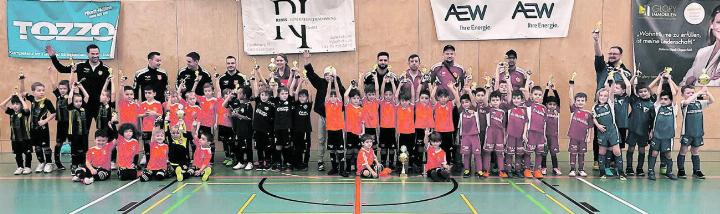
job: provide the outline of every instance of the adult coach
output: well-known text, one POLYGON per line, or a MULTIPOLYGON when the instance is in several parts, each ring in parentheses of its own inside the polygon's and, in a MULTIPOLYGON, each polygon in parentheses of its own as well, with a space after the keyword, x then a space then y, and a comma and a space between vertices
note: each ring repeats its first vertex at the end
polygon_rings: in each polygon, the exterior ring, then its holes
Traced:
POLYGON ((507 70, 502 66, 498 66, 499 77, 504 79, 511 84, 513 90, 518 90, 524 87, 528 78, 527 72, 523 69, 517 66, 517 60, 518 56, 517 52, 511 49, 505 53, 505 58, 507 66, 507 70))
POLYGON ((96 116, 100 105, 99 98, 104 84, 109 75, 109 67, 105 66, 99 58, 99 48, 96 44, 91 44, 86 47, 87 56, 88 58, 86 61, 79 63, 74 66, 74 72, 72 65, 68 66, 62 65, 57 58, 55 50, 50 45, 46 46, 46 52, 50 57, 55 68, 60 73, 69 73, 73 72, 77 74, 78 81, 82 81, 81 83, 88 93, 89 98, 87 103, 83 107, 88 115, 86 118, 86 124, 91 128, 92 121, 96 116))
MULTIPOLYGON (((140 70, 136 71, 134 81, 134 87, 136 90, 143 89, 147 87, 151 87, 156 93, 155 99, 162 103, 165 102, 165 92, 167 88, 168 84, 168 77, 166 71, 160 67, 162 63, 161 56, 159 52, 150 52, 147 56, 148 62, 148 66, 140 70)), ((143 98, 140 100, 145 101, 147 97, 144 97, 143 93, 136 93, 136 97, 143 98)))
POLYGON ((237 66, 237 59, 233 56, 227 56, 226 59, 226 70, 224 74, 220 77, 219 81, 221 91, 227 89, 231 89, 231 90, 242 87, 246 86, 246 80, 245 76, 240 73, 237 69, 236 64, 237 66))
POLYGON ((307 50, 303 54, 303 58, 305 62, 305 66, 304 67, 307 72, 307 77, 311 84, 316 90, 316 92, 313 110, 319 115, 318 120, 318 138, 320 153, 318 164, 318 171, 324 171, 324 163, 323 161, 326 149, 327 137, 325 114, 325 108, 324 104, 327 91, 327 85, 334 76, 336 82, 338 82, 339 92, 338 96, 342 99, 342 94, 345 94, 345 89, 339 76, 335 76, 328 72, 324 72, 323 77, 317 75, 310 61, 311 54, 307 50))
MULTIPOLYGON (((389 53, 384 51, 378 53, 376 57, 377 63, 377 67, 371 71, 365 74, 364 78, 363 83, 366 87, 369 86, 374 87, 375 81, 373 75, 371 75, 374 71, 377 75, 378 80, 383 80, 385 76, 390 74, 391 72, 389 68, 389 53)), ((391 87, 389 83, 385 83, 386 89, 391 87)), ((398 79, 394 79, 397 86, 398 82, 399 84, 398 79)), ((384 92, 378 92, 381 93, 377 96, 381 97, 384 92)), ((380 85, 378 88, 382 88, 380 85)))
MULTIPOLYGON (((447 85, 449 83, 454 83, 459 80, 465 80, 465 73, 464 68, 460 65, 454 62, 455 56, 455 47, 451 45, 447 45, 443 47, 443 61, 436 64, 432 66, 431 71, 431 81, 435 81, 439 82, 438 87, 448 90, 447 85)), ((452 92, 449 97, 453 98, 452 92)), ((464 81, 460 81, 461 86, 462 85, 464 81)))
MULTIPOLYGON (((194 82, 198 75, 200 76, 200 80, 197 87, 194 91, 196 95, 202 96, 204 95, 203 86, 207 83, 211 83, 211 78, 209 73, 205 71, 199 64, 200 60, 200 55, 195 52, 191 52, 186 55, 186 67, 179 70, 178 73, 176 86, 178 86, 184 82, 185 90, 191 90, 193 86, 194 82)), ((182 97, 184 97, 184 93, 183 91, 182 97)))

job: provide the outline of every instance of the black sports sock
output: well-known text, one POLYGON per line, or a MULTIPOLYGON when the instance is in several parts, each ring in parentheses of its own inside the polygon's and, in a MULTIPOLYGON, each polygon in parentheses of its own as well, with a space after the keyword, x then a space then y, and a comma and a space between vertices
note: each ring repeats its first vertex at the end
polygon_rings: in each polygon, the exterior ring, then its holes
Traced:
POLYGON ((700 156, 698 155, 692 155, 691 158, 693 166, 693 172, 700 171, 700 156))
POLYGON ((678 154, 677 159, 677 166, 678 170, 684 170, 684 165, 686 156, 681 154, 678 154))

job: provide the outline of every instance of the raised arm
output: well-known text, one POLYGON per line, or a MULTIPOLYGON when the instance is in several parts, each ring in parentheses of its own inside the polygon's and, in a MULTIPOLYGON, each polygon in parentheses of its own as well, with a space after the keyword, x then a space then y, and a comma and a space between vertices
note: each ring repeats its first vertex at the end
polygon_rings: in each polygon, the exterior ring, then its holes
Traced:
POLYGON ((455 88, 454 84, 450 83, 447 85, 448 91, 449 89, 454 96, 453 102, 456 107, 461 107, 460 96, 458 91, 457 88, 455 88))
POLYGON ((324 102, 328 103, 328 99, 331 95, 331 91, 332 83, 336 82, 335 81, 334 77, 333 79, 332 77, 332 82, 327 84, 326 93, 325 99, 324 102))
POLYGON ((575 106, 574 105, 574 83, 570 83, 569 86, 569 97, 568 99, 569 103, 569 107, 575 106))
POLYGON ((632 88, 633 88, 629 79, 626 77, 625 72, 619 72, 626 87, 625 92, 626 95, 629 96, 632 94, 632 88))
POLYGON ((30 104, 24 96, 20 96, 20 101, 21 99, 22 106, 25 111, 30 111, 31 106, 30 105, 30 104))
POLYGON ((678 95, 680 93, 680 89, 676 83, 675 83, 670 75, 668 75, 668 82, 670 86, 673 97, 674 96, 678 95))
POLYGON ((349 89, 345 91, 344 96, 343 94, 344 100, 349 101, 350 99, 349 95, 351 90, 356 86, 351 85, 349 89))
POLYGON ((220 98, 222 97, 222 92, 219 85, 220 80, 217 76, 213 78, 213 88, 215 92, 215 97, 220 98))
POLYGON ((52 63, 56 70, 61 73, 70 73, 72 69, 72 65, 70 66, 66 66, 62 65, 58 59, 57 59, 55 50, 49 45, 48 44, 45 48, 46 53, 50 56, 52 63))
POLYGON ((47 73, 50 79, 50 90, 53 91, 57 89, 57 87, 58 83, 56 74, 52 71, 53 67, 52 66, 48 66, 47 73))
POLYGON ((20 73, 19 76, 18 80, 19 82, 19 93, 23 96, 24 96, 26 92, 25 85, 25 78, 24 74, 20 73))
POLYGON ((83 85, 78 83, 78 88, 81 92, 83 96, 83 102, 86 103, 89 101, 89 96, 87 91, 86 90, 83 86, 83 85))
POLYGON ((600 37, 599 32, 593 32, 592 37, 594 41, 593 45, 594 49, 595 56, 602 56, 600 40, 600 37))
MULTIPOLYGON (((258 86, 258 79, 257 77, 252 80, 252 91, 253 97, 257 97, 259 95, 258 86)), ((253 72, 255 74, 257 73, 257 69, 254 69, 253 72)))
POLYGON ((0 103, 0 107, 1 106, 7 109, 8 107, 7 105, 10 100, 12 97, 17 95, 16 93, 12 93, 14 94, 8 97, 0 103))
POLYGON ((400 99, 397 99, 397 96, 399 96, 399 89, 395 83, 395 80, 394 79, 390 80, 391 85, 392 89, 392 90, 395 94, 392 96, 395 98, 394 102, 396 102, 400 99))

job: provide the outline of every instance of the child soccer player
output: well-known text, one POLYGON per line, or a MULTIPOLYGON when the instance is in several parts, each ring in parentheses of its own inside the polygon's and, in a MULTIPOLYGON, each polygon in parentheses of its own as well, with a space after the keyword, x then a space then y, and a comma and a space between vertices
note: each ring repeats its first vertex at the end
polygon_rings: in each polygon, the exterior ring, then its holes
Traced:
POLYGON ((505 163, 506 170, 511 171, 511 175, 518 177, 524 176, 527 177, 533 177, 529 172, 521 175, 520 171, 524 169, 523 164, 523 156, 525 153, 524 143, 527 142, 528 122, 529 124, 527 109, 524 104, 525 96, 520 90, 514 90, 512 93, 512 108, 508 109, 507 133, 506 158, 505 163))
MULTIPOLYGON (((257 152, 258 159, 257 170, 265 170, 270 169, 270 164, 272 152, 275 148, 271 148, 271 141, 273 138, 273 131, 275 108, 270 99, 272 92, 266 85, 259 89, 257 78, 253 80, 253 89, 255 105, 255 109, 253 117, 252 126, 254 131, 255 145, 257 152)), ((257 73, 257 70, 253 71, 257 73)))
POLYGON ((343 101, 339 96, 339 87, 335 78, 333 77, 331 82, 327 86, 327 93, 325 97, 326 119, 326 127, 328 135, 327 149, 330 153, 332 168, 328 173, 328 175, 334 175, 340 173, 341 176, 346 177, 345 167, 340 167, 340 163, 344 163, 344 156, 345 147, 343 139, 344 118, 342 109, 343 105, 343 101))
POLYGON ((55 80, 56 72, 49 67, 48 71, 48 75, 51 80, 51 87, 56 99, 57 110, 55 118, 57 122, 56 133, 56 144, 53 153, 55 166, 60 170, 65 170, 65 168, 61 161, 60 151, 63 145, 64 144, 69 142, 68 135, 68 127, 69 123, 68 118, 68 93, 70 88, 70 84, 68 80, 62 80, 58 82, 55 80))
MULTIPOLYGON (((614 99, 614 111, 615 121, 618 128, 618 134, 620 141, 619 146, 621 150, 625 148, 627 140, 628 135, 629 121, 629 104, 630 94, 632 94, 632 88, 628 86, 630 86, 630 82, 626 77, 624 72, 620 72, 620 76, 622 77, 623 82, 614 82, 611 84, 611 95, 614 99)), ((612 163, 616 164, 617 162, 613 156, 606 156, 606 165, 612 163)), ((612 176, 612 170, 606 167, 605 173, 609 176, 612 176)), ((625 157, 630 159, 633 157, 625 157)), ((619 174, 622 172, 616 172, 619 174)))
MULTIPOLYGON (((216 115, 218 110, 216 109, 218 101, 216 97, 220 96, 220 93, 217 88, 216 90, 211 83, 206 83, 202 86, 203 88, 204 96, 196 96, 199 108, 199 110, 197 113, 197 120, 200 124, 200 128, 201 132, 213 133, 215 129, 214 128, 217 123, 216 115)), ((210 142, 210 147, 212 150, 213 157, 211 159, 210 164, 214 163, 214 156, 215 146, 214 139, 208 139, 210 142)), ((195 87, 200 80, 198 77, 192 91, 195 91, 195 87)))
POLYGON ((114 147, 114 143, 108 143, 108 134, 106 129, 100 129, 95 132, 95 146, 88 149, 86 160, 85 167, 78 168, 73 176, 72 180, 76 182, 81 182, 87 185, 92 184, 95 180, 102 181, 109 179, 111 174, 111 154, 114 147))
POLYGON ((364 134, 359 138, 362 142, 362 147, 359 152, 356 163, 356 175, 365 178, 378 178, 378 174, 382 169, 379 162, 376 158, 375 153, 373 149, 373 142, 375 138, 373 135, 364 134))
POLYGON ((540 169, 541 167, 541 161, 545 151, 546 137, 545 137, 548 118, 547 115, 547 110, 546 106, 542 104, 543 98, 543 92, 541 86, 532 86, 530 90, 531 94, 531 101, 528 107, 529 124, 528 128, 526 150, 527 153, 524 158, 525 166, 524 176, 528 178, 533 177, 540 179, 544 177, 540 169), (530 163, 534 163, 534 169, 532 175, 530 172, 530 163), (533 152, 535 156, 534 162, 531 161, 531 156, 533 152))
POLYGON ((597 136, 599 148, 599 154, 598 158, 599 166, 600 178, 605 178, 609 176, 606 171, 606 152, 609 148, 615 156, 616 165, 615 166, 620 180, 626 180, 624 173, 622 170, 623 165, 620 147, 618 145, 620 141, 614 115, 615 115, 614 106, 610 104, 614 102, 614 96, 610 96, 611 89, 609 86, 609 81, 606 81, 606 86, 597 92, 597 102, 593 107, 593 117, 594 123, 598 130, 598 136, 597 136))
MULTIPOLYGON (((652 122, 655 114, 654 108, 655 96, 651 95, 650 88, 647 84, 642 83, 633 85, 633 94, 629 99, 631 110, 629 117, 629 132, 627 140, 626 167, 626 175, 630 176, 632 175, 645 176, 643 169, 645 158, 645 152, 649 142, 650 132, 653 126, 652 122), (638 151, 637 168, 633 171, 633 159, 636 146, 638 151)), ((638 77, 634 76, 633 78, 633 82, 638 77)))
MULTIPOLYGON (((551 158, 553 175, 562 175, 561 171, 558 164, 557 155, 559 152, 559 145, 558 141, 559 129, 559 118, 560 112, 559 108, 560 100, 558 93, 553 84, 548 84, 543 96, 543 103, 546 107, 546 128, 545 132, 546 146, 546 150, 549 151, 551 158), (552 90, 553 94, 552 96, 549 96, 549 91, 552 90)), ((541 164, 542 170, 542 174, 545 175, 547 174, 546 169, 546 161, 547 153, 542 154, 542 160, 541 164)))
MULTIPOLYGON (((115 100, 115 93, 111 90, 115 90, 116 86, 112 82, 112 76, 108 76, 103 86, 102 91, 99 98, 100 104, 96 117, 96 130, 105 130, 108 139, 106 140, 111 141, 118 136, 113 129, 116 121, 113 122, 113 115, 115 112, 116 107, 115 100), (112 84, 112 88, 109 88, 111 85, 112 84)), ((113 147, 113 153, 111 157, 111 169, 116 169, 115 159, 116 161, 116 152, 113 147)))
POLYGON ((478 113, 475 109, 474 102, 472 95, 465 93, 462 95, 458 95, 457 89, 451 88, 455 97, 459 97, 459 99, 455 99, 456 106, 458 106, 460 113, 460 119, 458 125, 458 130, 460 130, 460 152, 462 157, 464 169, 463 173, 463 177, 468 178, 471 174, 471 163, 474 163, 475 171, 478 178, 483 178, 483 172, 482 160, 481 151, 482 153, 481 143, 479 138, 480 130, 479 118, 478 113))
POLYGON ((433 108, 433 104, 431 100, 431 91, 435 90, 426 88, 431 84, 421 84, 418 91, 419 95, 416 96, 417 100, 415 102, 415 135, 416 139, 415 144, 415 149, 416 159, 413 167, 417 166, 418 172, 423 173, 421 166, 426 162, 426 151, 424 137, 426 130, 434 129, 435 125, 433 108))
MULTIPOLYGON (((281 86, 273 89, 274 97, 273 101, 275 108, 275 118, 273 124, 276 139, 273 144, 274 148, 273 153, 273 161, 276 169, 282 171, 288 170, 289 172, 292 168, 294 159, 292 156, 292 152, 291 148, 292 144, 291 137, 292 139, 292 106, 294 99, 289 96, 289 87, 281 86)), ((295 81, 291 81, 290 88, 293 88, 295 81)))
MULTIPOLYGON (((344 97, 349 103, 345 105, 345 114, 346 148, 345 161, 346 159, 345 170, 346 172, 350 172, 352 165, 357 163, 360 160, 356 160, 359 151, 364 141, 361 142, 360 136, 363 132, 362 115, 361 96, 359 91, 355 85, 351 85, 349 89, 345 93, 344 97)), ((348 173, 342 174, 347 177, 348 173)), ((361 169, 357 168, 356 171, 361 169)))
POLYGON ((380 158, 381 163, 385 166, 387 166, 391 169, 395 169, 395 155, 397 148, 396 129, 396 105, 398 101, 394 100, 398 97, 394 94, 397 88, 393 79, 386 75, 381 86, 381 91, 383 92, 383 96, 380 101, 379 108, 380 106, 380 131, 379 136, 380 158), (391 84, 392 88, 386 88, 386 84, 391 84))
POLYGON ((207 181, 212 173, 212 166, 210 160, 212 157, 212 151, 210 147, 210 139, 213 139, 212 133, 202 132, 197 129, 195 129, 195 133, 193 142, 197 144, 196 147, 197 148, 194 152, 193 159, 193 164, 192 168, 187 173, 196 177, 200 177, 203 182, 207 181))
POLYGON ((453 142, 454 136, 454 127, 453 122, 452 115, 454 104, 449 98, 449 93, 447 89, 437 86, 435 88, 436 92, 434 94, 435 103, 434 107, 435 115, 435 131, 439 133, 442 138, 442 142, 441 146, 442 150, 448 153, 447 162, 455 163, 456 159, 454 156, 455 146, 453 142))
POLYGON ((573 177, 577 175, 584 177, 588 175, 587 174, 584 169, 584 158, 587 151, 587 144, 592 138, 590 130, 593 128, 594 121, 592 112, 585 110, 584 109, 587 99, 587 94, 580 92, 574 95, 574 83, 571 81, 569 85, 569 96, 574 98, 570 100, 570 105, 571 119, 568 130, 569 144, 568 150, 570 155, 570 171, 568 176, 573 177))
POLYGON ((672 161, 670 154, 672 147, 672 141, 675 136, 675 119, 679 110, 677 106, 673 104, 673 91, 677 91, 677 87, 671 79, 670 75, 666 73, 662 73, 664 77, 660 79, 659 86, 662 86, 665 78, 670 83, 671 91, 663 91, 661 87, 657 87, 657 93, 659 97, 655 103, 654 107, 656 114, 653 127, 651 147, 652 154, 648 159, 648 177, 651 181, 656 179, 655 172, 655 165, 658 154, 662 155, 666 157, 665 163, 668 168, 666 175, 670 180, 677 180, 678 177, 672 173, 672 161))
POLYGON ((419 154, 417 152, 416 146, 415 123, 414 124, 415 110, 414 97, 415 91, 414 84, 407 79, 400 80, 400 87, 397 87, 395 94, 397 96, 395 100, 399 100, 399 104, 396 108, 397 118, 397 131, 399 134, 399 143, 400 147, 405 146, 409 154, 409 161, 410 167, 409 172, 417 171, 421 174, 420 166, 416 165, 419 154), (401 91, 404 87, 405 83, 409 85, 410 91, 401 91))
POLYGON ((69 108, 69 125, 68 130, 71 143, 71 154, 72 160, 71 167, 71 171, 73 174, 80 165, 85 163, 85 154, 88 148, 88 130, 89 126, 86 122, 87 114, 82 106, 88 101, 88 97, 87 93, 82 85, 74 81, 74 87, 70 91, 71 96, 68 97, 68 102, 73 104, 69 108), (75 94, 73 92, 74 88, 81 90, 83 95, 75 94))
POLYGON ((506 179, 508 176, 504 163, 505 156, 505 143, 507 118, 505 108, 501 107, 501 102, 502 95, 500 91, 494 91, 490 93, 489 99, 488 120, 488 125, 486 133, 485 143, 483 147, 483 152, 482 156, 483 162, 483 168, 487 170, 483 172, 483 176, 487 177, 490 174, 486 171, 490 169, 490 163, 491 153, 495 151, 497 164, 500 171, 499 176, 506 179))
POLYGON ((312 99, 309 94, 308 90, 303 89, 304 79, 299 79, 300 82, 294 91, 294 95, 298 100, 294 103, 293 112, 293 134, 294 152, 296 159, 295 163, 299 163, 296 169, 304 171, 308 169, 310 154, 310 147, 312 127, 310 117, 313 105, 312 99))
POLYGON ((125 123, 120 125, 118 132, 122 135, 115 140, 117 152, 117 161, 118 173, 120 180, 124 181, 127 180, 132 180, 138 178, 138 170, 137 166, 138 160, 138 156, 140 152, 140 143, 134 138, 137 132, 134 125, 129 123, 125 123))
POLYGON ((685 160, 685 156, 689 148, 691 152, 691 157, 693 169, 693 177, 700 179, 706 178, 700 169, 700 147, 704 145, 703 140, 704 133, 703 120, 703 110, 715 101, 714 97, 707 89, 707 87, 703 87, 699 92, 695 93, 694 88, 685 85, 682 89, 682 93, 683 99, 682 103, 683 125, 681 141, 681 148, 678 154, 677 160, 678 166, 678 176, 684 178, 686 177, 684 168, 685 160), (708 99, 699 99, 702 97, 708 99))
POLYGON ((240 160, 236 159, 236 155, 234 153, 237 141, 236 137, 233 131, 231 122, 230 113, 226 107, 222 104, 226 102, 224 101, 230 99, 232 94, 231 89, 226 89, 221 91, 222 95, 220 99, 218 97, 215 109, 217 109, 217 118, 218 136, 218 140, 223 143, 223 148, 225 152, 225 160, 222 162, 228 167, 234 167, 238 163, 240 163, 240 160))
POLYGON ((449 171, 451 167, 447 164, 447 160, 445 156, 445 151, 441 148, 442 138, 441 134, 426 129, 425 137, 424 137, 427 149, 427 162, 424 167, 426 176, 433 181, 437 182, 448 181, 450 178, 450 173, 449 171))
POLYGON ((232 97, 228 100, 225 101, 225 105, 232 118, 232 126, 236 141, 235 150, 234 152, 236 161, 237 159, 239 163, 232 168, 236 170, 240 169, 251 170, 253 169, 253 145, 252 141, 253 131, 253 108, 248 100, 252 95, 252 90, 246 86, 239 88, 236 92, 231 93, 232 97))
MULTIPOLYGON (((165 133, 159 128, 153 128, 152 135, 152 140, 150 143, 150 155, 146 170, 143 173, 140 178, 141 181, 144 182, 152 180, 163 180, 168 177, 169 173, 167 172, 168 166, 168 156, 169 146, 165 142, 165 133)), ((183 179, 177 178, 181 181, 183 179)))
POLYGON ((374 79, 375 84, 365 84, 363 90, 365 94, 362 106, 363 112, 363 122, 365 129, 364 133, 375 136, 377 140, 373 141, 373 149, 377 149, 378 139, 377 141, 378 135, 379 123, 379 111, 380 101, 378 98, 379 86, 377 74, 376 72, 370 73, 374 79))
POLYGON ((135 96, 134 89, 130 86, 125 86, 125 77, 122 77, 120 81, 120 85, 122 88, 122 94, 117 96, 122 97, 117 103, 117 108, 119 112, 119 124, 129 124, 133 125, 137 130, 138 124, 138 116, 140 113, 140 105, 135 101, 134 96, 135 96))
POLYGON ((190 161, 189 157, 188 138, 192 138, 186 134, 186 133, 184 124, 178 124, 169 127, 170 141, 168 147, 168 161, 172 170, 176 173, 176 177, 178 181, 182 181, 183 177, 182 174, 186 172, 189 168, 190 161))
POLYGON ((27 174, 31 174, 31 164, 32 160, 31 151, 31 147, 29 143, 30 138, 27 125, 30 110, 30 106, 24 98, 20 99, 16 91, 13 95, 4 100, 0 105, 6 108, 5 113, 10 116, 10 123, 11 131, 10 136, 12 149, 15 156, 16 163, 18 167, 14 173, 14 175, 27 174))
POLYGON ((141 129, 142 133, 142 137, 144 148, 144 156, 141 163, 145 163, 149 160, 150 152, 150 142, 153 138, 152 134, 155 122, 162 113, 162 104, 155 100, 156 93, 152 87, 146 86, 143 90, 146 100, 140 104, 140 112, 138 115, 138 117, 142 118, 141 129))
POLYGON ((31 85, 31 94, 29 93, 25 94, 24 77, 21 73, 20 78, 20 93, 25 95, 25 99, 31 104, 29 126, 30 132, 30 143, 33 147, 37 158, 40 163, 35 170, 35 173, 39 173, 43 172, 47 173, 52 172, 53 168, 52 156, 53 154, 50 145, 49 127, 48 122, 55 118, 56 111, 55 108, 50 100, 46 99, 45 92, 45 87, 41 82, 36 82, 31 85))

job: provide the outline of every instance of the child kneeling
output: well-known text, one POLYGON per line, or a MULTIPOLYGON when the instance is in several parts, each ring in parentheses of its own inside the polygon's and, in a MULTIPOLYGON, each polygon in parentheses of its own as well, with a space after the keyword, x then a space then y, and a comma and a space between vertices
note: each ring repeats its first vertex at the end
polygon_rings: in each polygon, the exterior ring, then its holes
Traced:
POLYGON ((81 182, 87 185, 91 184, 96 180, 103 181, 109 179, 111 164, 110 162, 112 151, 114 147, 114 143, 108 143, 108 133, 103 129, 95 131, 95 143, 96 145, 88 150, 85 167, 81 167, 77 168, 73 177, 72 180, 76 182, 81 182))
MULTIPOLYGON (((194 138, 193 143, 195 143, 197 148, 194 152, 193 156, 192 167, 185 172, 182 172, 180 168, 176 168, 176 175, 178 181, 182 181, 184 175, 187 175, 196 177, 200 177, 203 182, 207 181, 212 172, 210 162, 212 155, 212 151, 209 143, 211 138, 213 139, 212 133, 206 132, 201 132, 198 134, 194 134, 194 138)), ((198 133, 197 130, 194 133, 198 133)))
POLYGON ((435 132, 430 132, 429 129, 426 132, 425 139, 424 139, 427 149, 427 163, 425 164, 425 168, 426 176, 433 181, 438 182, 442 182, 450 180, 450 166, 447 164, 445 151, 440 148, 442 141, 442 137, 439 133, 435 132))
POLYGON ((374 143, 375 136, 368 134, 361 135, 362 147, 359 152, 356 163, 357 175, 363 178, 378 178, 381 171, 382 171, 383 167, 378 161, 375 155, 375 153, 372 147, 374 143))

